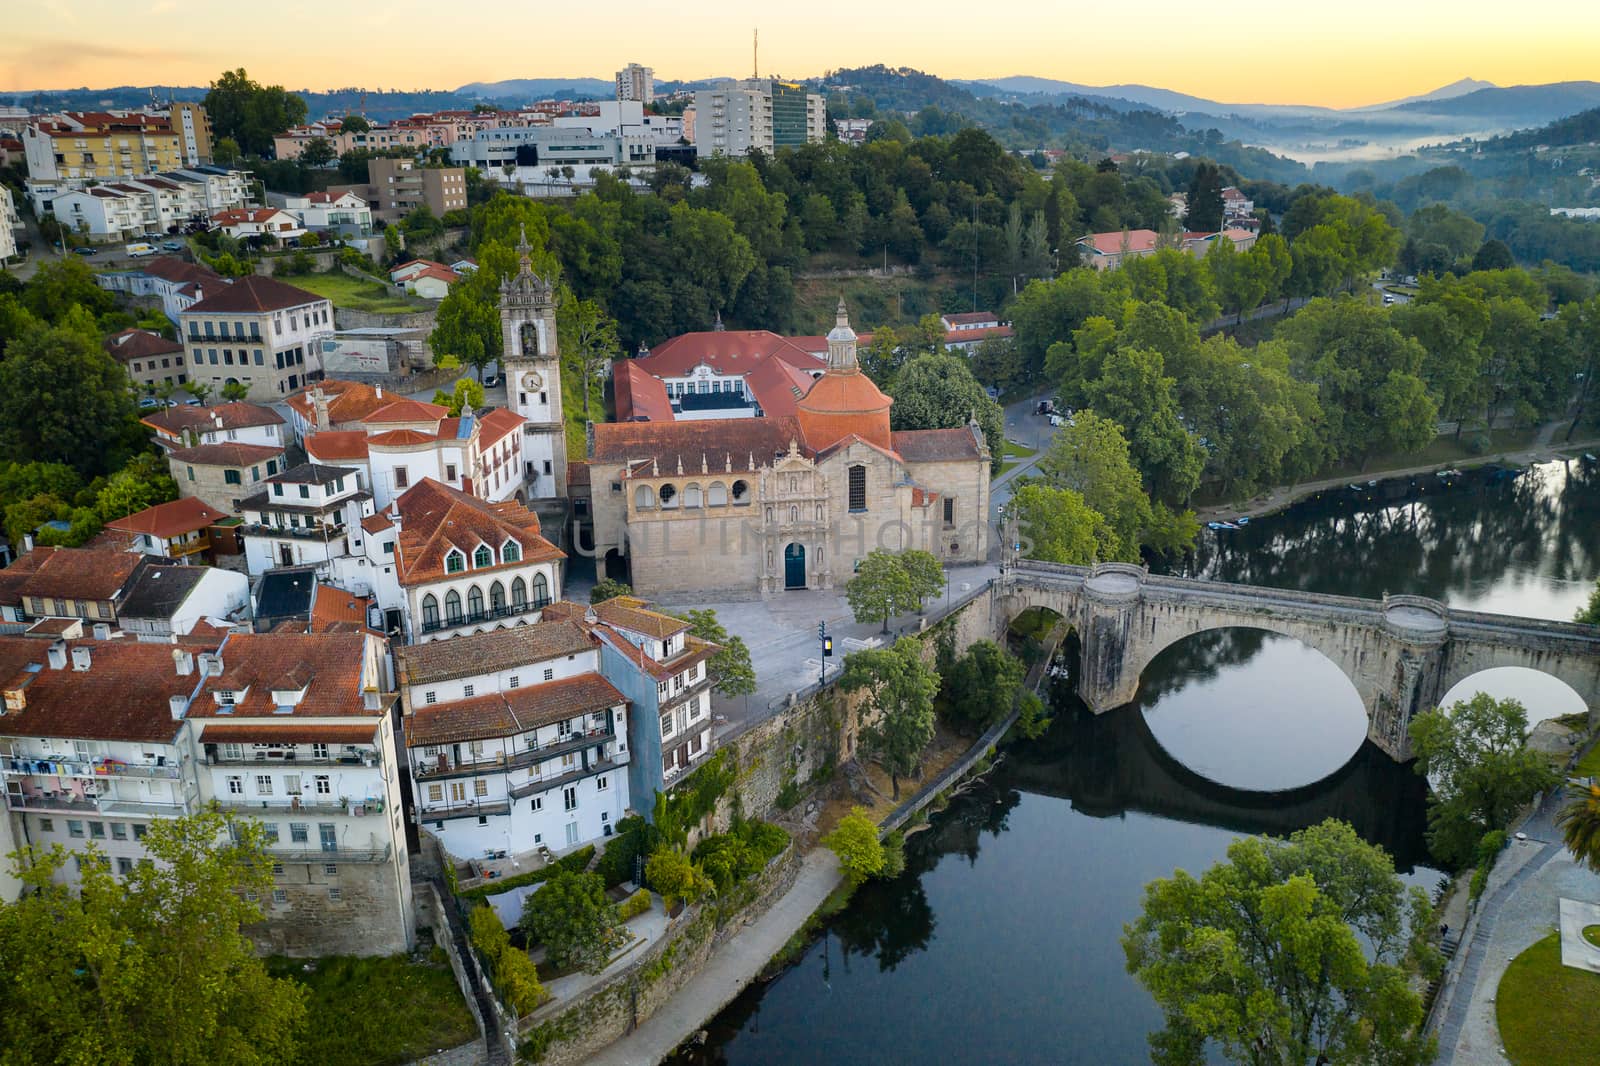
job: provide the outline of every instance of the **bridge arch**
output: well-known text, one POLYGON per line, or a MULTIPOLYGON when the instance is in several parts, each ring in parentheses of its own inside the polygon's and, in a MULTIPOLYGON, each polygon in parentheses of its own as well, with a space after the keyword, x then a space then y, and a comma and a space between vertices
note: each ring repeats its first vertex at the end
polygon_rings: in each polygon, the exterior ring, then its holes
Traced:
POLYGON ((1529 728, 1546 719, 1586 713, 1590 708, 1582 695, 1568 683, 1555 675, 1524 667, 1492 667, 1469 675, 1444 690, 1439 705, 1447 707, 1457 702, 1469 700, 1479 692, 1485 692, 1497 699, 1514 698, 1527 709, 1529 728))

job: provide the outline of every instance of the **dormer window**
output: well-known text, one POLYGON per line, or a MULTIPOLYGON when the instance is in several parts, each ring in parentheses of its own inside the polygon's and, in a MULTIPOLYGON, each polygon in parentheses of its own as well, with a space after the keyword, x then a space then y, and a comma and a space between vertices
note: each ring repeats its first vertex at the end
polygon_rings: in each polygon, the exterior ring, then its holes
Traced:
POLYGON ((236 692, 233 690, 218 690, 216 694, 217 700, 220 704, 229 705, 235 704, 236 700, 236 692))
POLYGON ((453 550, 447 553, 445 561, 445 568, 447 573, 459 573, 464 571, 466 562, 465 557, 459 550, 453 550))
POLYGON ((473 562, 474 568, 484 568, 493 565, 493 554, 490 548, 485 545, 481 545, 474 551, 473 562))
POLYGON ((509 539, 502 545, 501 552, 501 558, 503 562, 515 562, 521 559, 520 545, 514 540, 509 539))

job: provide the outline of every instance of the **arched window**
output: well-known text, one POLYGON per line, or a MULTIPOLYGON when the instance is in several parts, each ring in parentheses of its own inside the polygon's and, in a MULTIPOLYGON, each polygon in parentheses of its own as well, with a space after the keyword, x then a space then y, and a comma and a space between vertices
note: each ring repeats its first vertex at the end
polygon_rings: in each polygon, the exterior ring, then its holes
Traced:
POLYGON ((714 482, 709 486, 707 494, 707 506, 716 507, 728 505, 728 491, 726 485, 720 482, 714 482))
POLYGON ((446 573, 458 573, 464 571, 466 562, 464 554, 457 550, 452 550, 446 554, 445 565, 446 573))
POLYGON ((640 485, 635 491, 635 508, 640 509, 649 509, 655 506, 653 489, 647 485, 640 485))
POLYGON ((533 583, 534 601, 536 607, 545 605, 550 601, 548 580, 542 572, 535 575, 533 583))
POLYGON ((501 546, 501 556, 502 562, 513 562, 520 561, 521 557, 521 553, 520 544, 513 539, 509 539, 501 546))
POLYGON ((661 486, 658 493, 661 507, 664 509, 676 508, 678 506, 677 501, 677 489, 672 484, 666 484, 661 486))
POLYGON ((526 356, 537 356, 538 352, 537 332, 533 323, 529 322, 522 324, 519 331, 520 347, 520 354, 526 356))
POLYGON ((750 502, 749 497, 749 488, 747 483, 742 480, 736 480, 732 486, 732 499, 734 504, 746 504, 750 502))
POLYGON ((467 609, 471 618, 476 619, 483 617, 484 609, 484 602, 482 593, 478 586, 474 585, 469 590, 467 598, 467 609))
POLYGON ((698 484, 688 484, 683 491, 683 507, 688 508, 700 508, 702 504, 702 490, 698 484))
POLYGON ((434 595, 428 594, 422 599, 422 615, 424 627, 429 628, 437 627, 439 620, 438 602, 434 595))
POLYGON ((485 568, 493 565, 493 553, 487 545, 480 545, 475 551, 473 557, 473 564, 474 568, 485 568))
POLYGON ((500 581, 495 580, 490 587, 490 607, 497 615, 505 609, 505 594, 504 587, 500 581))
POLYGON ((848 509, 853 512, 865 511, 867 507, 866 496, 866 468, 861 465, 855 465, 848 468, 848 509))
POLYGON ((511 584, 511 597, 513 606, 517 608, 526 607, 527 597, 526 585, 523 578, 517 577, 511 584))
POLYGON ((454 590, 450 590, 445 597, 445 611, 446 619, 452 624, 459 624, 462 620, 462 609, 460 595, 454 590))

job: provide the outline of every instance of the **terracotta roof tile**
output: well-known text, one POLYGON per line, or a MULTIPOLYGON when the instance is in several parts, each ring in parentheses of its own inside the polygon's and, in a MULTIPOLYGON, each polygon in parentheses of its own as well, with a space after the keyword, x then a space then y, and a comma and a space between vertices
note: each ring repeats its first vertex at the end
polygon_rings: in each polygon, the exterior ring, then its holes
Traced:
POLYGON ((766 417, 792 416, 797 413, 799 403, 811 389, 815 379, 805 370, 781 358, 768 361, 748 374, 745 379, 747 389, 755 398, 766 417))
POLYGON ((376 534, 393 527, 393 522, 387 515, 380 513, 368 516, 362 519, 361 526, 364 531, 370 534, 376 534))
POLYGON ((814 449, 825 448, 852 433, 885 448, 891 448, 889 411, 893 402, 858 367, 832 368, 819 379, 798 403, 797 417, 805 433, 808 444, 814 449))
POLYGON ((168 452, 168 458, 184 464, 213 466, 248 467, 285 454, 284 448, 275 446, 232 443, 219 443, 187 448, 174 449, 168 452))
POLYGON ((369 453, 367 433, 359 430, 343 431, 329 431, 308 434, 303 442, 309 458, 316 462, 329 463, 368 459, 369 453))
POLYGON ((663 382, 648 372, 641 364, 644 360, 620 360, 613 365, 613 388, 617 422, 629 422, 639 420, 668 422, 674 419, 672 405, 663 382))
POLYGON ((626 697, 599 674, 594 672, 449 703, 419 706, 405 721, 404 730, 407 747, 428 746, 514 735, 575 717, 626 705, 626 697))
POLYGON ((143 329, 127 329, 111 335, 105 339, 104 346, 109 353, 122 362, 156 356, 184 352, 183 345, 152 331, 143 329))
POLYGON ((493 408, 479 415, 477 420, 479 427, 479 445, 483 450, 491 447, 507 435, 517 430, 527 422, 526 418, 504 408, 493 408))
POLYGON ((648 609, 644 600, 627 596, 618 596, 594 606, 595 615, 601 621, 615 628, 643 634, 656 639, 663 639, 691 628, 688 622, 648 609))
POLYGON ((522 665, 528 665, 593 650, 596 644, 582 626, 568 620, 545 619, 532 624, 395 648, 401 682, 410 686, 496 672, 522 665))
POLYGON ((377 728, 376 722, 351 725, 330 725, 306 723, 228 723, 209 720, 202 724, 201 742, 206 743, 251 743, 282 744, 305 743, 349 744, 358 745, 375 743, 377 728))
POLYGON ((220 675, 206 677, 200 693, 189 708, 190 718, 269 716, 277 714, 273 690, 305 690, 292 713, 300 717, 378 716, 385 712, 365 709, 362 688, 367 636, 349 633, 282 634, 232 634, 219 650, 224 664, 220 675), (218 704, 214 696, 218 691, 234 691, 238 702, 231 705, 218 704))
POLYGON ((448 416, 449 412, 448 408, 435 404, 408 398, 399 398, 365 416, 362 421, 370 425, 377 424, 423 422, 436 422, 448 416))
POLYGON ((171 696, 189 696, 197 677, 176 675, 170 645, 121 641, 78 640, 69 642, 67 669, 50 669, 47 660, 48 642, 21 636, 0 636, 0 683, 8 693, 20 692, 21 709, 8 708, 0 721, 0 735, 172 743, 182 725, 172 717, 171 696), (71 668, 71 650, 80 648, 89 651, 89 669, 82 671, 71 668), (30 663, 39 667, 34 673, 29 670, 30 663))
POLYGON ((803 368, 823 369, 825 362, 790 340, 766 330, 723 330, 686 333, 661 342, 650 353, 636 361, 649 373, 658 377, 680 376, 703 363, 724 374, 743 374, 768 358, 784 358, 803 368))
POLYGON ((394 402, 394 394, 361 383, 336 379, 328 379, 302 389, 287 397, 286 403, 308 421, 314 421, 315 408, 310 395, 320 388, 328 398, 329 418, 333 425, 360 422, 369 414, 394 402))
POLYGON ((112 529, 166 539, 207 528, 228 515, 212 508, 203 501, 194 497, 187 497, 157 505, 106 524, 112 529))
POLYGON ((749 472, 771 464, 776 456, 787 453, 792 441, 807 455, 806 440, 795 417, 700 420, 683 422, 642 422, 595 424, 592 462, 616 462, 644 461, 640 476, 659 476, 651 472, 650 461, 654 460, 660 476, 678 476, 680 463, 683 477, 708 473, 749 472))
POLYGON ((138 554, 59 548, 46 558, 22 585, 19 591, 26 596, 79 599, 97 601, 114 599, 126 586, 145 557, 138 554))
POLYGON ((491 504, 449 487, 428 477, 405 492, 395 503, 401 518, 401 532, 396 551, 397 575, 402 585, 414 585, 446 577, 445 556, 454 547, 470 557, 480 543, 489 545, 498 560, 501 545, 509 538, 520 543, 522 559, 509 563, 497 563, 478 572, 490 573, 533 563, 565 559, 565 554, 541 536, 538 516, 514 500, 491 504))
POLYGON ((179 315, 203 315, 225 313, 261 313, 326 302, 326 298, 266 276, 249 275, 215 291, 179 315))
POLYGON ((437 443, 439 439, 437 435, 413 429, 395 429, 371 435, 367 441, 368 447, 404 447, 437 443))
POLYGON ((165 408, 141 419, 143 423, 167 435, 176 437, 186 430, 202 431, 250 428, 284 424, 285 419, 270 407, 244 402, 232 402, 207 407, 186 405, 165 408))
POLYGON ((1104 255, 1116 255, 1122 252, 1125 237, 1127 242, 1127 251, 1132 254, 1150 252, 1155 250, 1158 236, 1154 230, 1138 229, 1127 231, 1115 231, 1089 234, 1075 242, 1087 247, 1097 254, 1104 255))
POLYGON ((976 459, 982 456, 980 441, 982 435, 967 427, 952 429, 903 431, 892 434, 893 449, 907 462, 928 462, 976 459))

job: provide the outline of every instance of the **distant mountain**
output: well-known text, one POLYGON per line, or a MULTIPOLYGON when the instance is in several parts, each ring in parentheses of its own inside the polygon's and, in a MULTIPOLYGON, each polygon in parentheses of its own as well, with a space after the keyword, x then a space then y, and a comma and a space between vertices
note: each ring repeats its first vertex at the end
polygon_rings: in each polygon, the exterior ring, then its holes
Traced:
POLYGON ((583 77, 571 78, 543 78, 513 79, 491 82, 477 82, 462 86, 454 92, 459 95, 499 100, 512 99, 531 101, 540 99, 585 97, 590 98, 609 98, 616 92, 614 81, 583 77))
POLYGON ((1010 94, 1037 94, 1047 96, 1074 96, 1124 101, 1131 105, 1173 112, 1199 111, 1209 113, 1228 113, 1230 105, 1169 90, 1137 84, 1122 84, 1097 87, 1053 79, 1029 76, 1010 76, 1001 78, 970 80, 956 80, 952 82, 980 95, 994 95, 980 91, 984 86, 1010 94))
POLYGON ((1427 93, 1402 98, 1366 107, 1345 109, 1352 111, 1378 111, 1421 102, 1450 99, 1480 90, 1500 88, 1494 83, 1467 77, 1427 93))
POLYGON ((1503 122, 1513 127, 1541 125, 1600 105, 1600 83, 1592 81, 1567 82, 1481 89, 1446 99, 1401 104, 1392 110, 1503 122))

